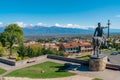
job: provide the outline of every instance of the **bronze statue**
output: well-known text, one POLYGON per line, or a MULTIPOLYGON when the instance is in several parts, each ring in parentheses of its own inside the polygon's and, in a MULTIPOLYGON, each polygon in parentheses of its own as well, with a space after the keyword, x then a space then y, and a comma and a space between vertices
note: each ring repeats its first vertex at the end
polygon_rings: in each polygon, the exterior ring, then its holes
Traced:
POLYGON ((107 40, 106 36, 103 31, 104 28, 109 28, 107 27, 102 27, 100 22, 99 24, 98 22, 98 26, 95 30, 93 40, 93 47, 94 53, 92 54, 97 56, 98 59, 99 55, 100 54, 101 54, 100 48, 103 43, 106 47, 107 46, 107 42, 106 38, 107 40))

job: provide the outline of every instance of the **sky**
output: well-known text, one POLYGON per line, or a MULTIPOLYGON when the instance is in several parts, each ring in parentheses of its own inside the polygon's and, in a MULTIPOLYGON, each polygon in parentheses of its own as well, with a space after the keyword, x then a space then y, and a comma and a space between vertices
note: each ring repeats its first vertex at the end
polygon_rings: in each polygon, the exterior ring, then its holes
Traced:
POLYGON ((4 26, 12 23, 16 23, 22 27, 28 27, 36 25, 43 26, 55 26, 60 27, 60 26, 64 27, 73 28, 83 28, 96 27, 98 22, 101 22, 102 26, 107 26, 107 22, 109 18, 111 22, 111 23, 110 27, 116 29, 120 29, 120 0, 0 0, 0 26, 4 26))

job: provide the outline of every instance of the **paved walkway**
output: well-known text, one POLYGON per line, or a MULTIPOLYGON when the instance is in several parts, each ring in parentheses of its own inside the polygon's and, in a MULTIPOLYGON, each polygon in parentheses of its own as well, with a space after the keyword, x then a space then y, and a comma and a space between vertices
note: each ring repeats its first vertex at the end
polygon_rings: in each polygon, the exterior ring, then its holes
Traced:
MULTIPOLYGON (((91 80, 93 78, 100 78, 106 80, 120 80, 120 71, 108 70, 107 68, 105 71, 101 72, 95 72, 89 71, 88 67, 83 65, 69 62, 57 60, 50 59, 46 58, 47 59, 44 59, 40 61, 35 62, 26 64, 27 65, 22 65, 18 67, 19 66, 10 66, 0 63, 0 66, 8 71, 2 75, 0 76, 3 76, 7 74, 12 71, 23 68, 29 66, 30 66, 41 63, 48 61, 57 62, 55 63, 60 63, 64 64, 65 63, 69 63, 73 65, 67 70, 69 71, 78 74, 75 76, 68 77, 64 78, 60 78, 48 79, 36 79, 39 80, 91 80)), ((35 79, 21 78, 17 78, 13 77, 7 80, 33 80, 35 79)), ((2 80, 1 78, 0 80, 2 80)))
POLYGON ((67 77, 61 78, 53 78, 49 79, 51 78, 47 79, 34 79, 26 78, 22 78, 10 77, 6 78, 8 77, 2 79, 5 80, 91 80, 93 79, 89 77, 79 76, 81 75, 76 75, 74 76, 67 77))

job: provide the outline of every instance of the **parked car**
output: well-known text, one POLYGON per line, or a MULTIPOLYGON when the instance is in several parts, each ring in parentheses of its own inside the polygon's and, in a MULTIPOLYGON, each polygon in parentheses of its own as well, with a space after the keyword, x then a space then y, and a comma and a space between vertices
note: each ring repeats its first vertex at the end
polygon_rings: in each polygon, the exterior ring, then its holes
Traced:
POLYGON ((120 54, 120 52, 117 53, 120 54))
POLYGON ((111 55, 116 55, 120 53, 117 52, 112 52, 111 55))

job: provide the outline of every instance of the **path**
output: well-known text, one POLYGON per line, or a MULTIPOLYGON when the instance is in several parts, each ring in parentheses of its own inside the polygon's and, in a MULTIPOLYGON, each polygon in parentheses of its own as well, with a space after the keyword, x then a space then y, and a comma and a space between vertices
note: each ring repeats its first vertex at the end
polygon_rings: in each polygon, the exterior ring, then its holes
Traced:
MULTIPOLYGON (((19 69, 30 66, 41 63, 48 61, 59 63, 65 64, 63 63, 68 63, 72 64, 70 68, 67 70, 69 71, 77 74, 75 78, 74 76, 72 79, 68 79, 70 78, 68 77, 64 79, 61 78, 57 79, 59 78, 55 79, 56 78, 52 79, 43 79, 46 80, 86 80, 84 79, 80 79, 84 77, 91 79, 92 78, 98 77, 96 78, 101 78, 105 80, 120 80, 120 75, 119 77, 120 71, 108 70, 107 68, 105 71, 101 72, 95 72, 89 71, 87 66, 84 66, 80 64, 68 62, 64 61, 56 60, 46 58, 44 59, 43 60, 31 63, 29 63, 23 66, 24 65, 17 67, 19 66, 14 66, 16 67, 12 66, 12 67, 6 66, 9 67, 8 71, 1 76, 3 76, 7 74, 12 71, 17 70, 15 69, 19 69), (74 70, 75 69, 77 70, 74 70)), ((23 79, 19 78, 21 79, 16 78, 15 80, 29 80, 25 78, 26 79, 21 78, 23 79)), ((12 78, 8 80, 13 80, 13 78, 12 78)), ((37 79, 40 80, 44 80, 42 79, 37 79)))

